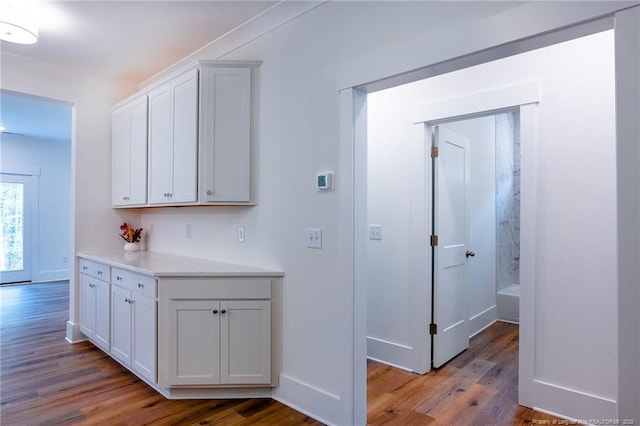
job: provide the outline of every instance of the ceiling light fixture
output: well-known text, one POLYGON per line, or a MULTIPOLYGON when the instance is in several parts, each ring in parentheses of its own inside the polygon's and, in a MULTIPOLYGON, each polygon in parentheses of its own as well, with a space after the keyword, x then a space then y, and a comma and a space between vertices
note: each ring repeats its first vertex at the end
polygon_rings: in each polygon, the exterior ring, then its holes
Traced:
POLYGON ((14 43, 25 44, 32 44, 36 42, 38 38, 38 27, 35 21, 25 12, 16 8, 3 5, 0 9, 0 39, 14 43))

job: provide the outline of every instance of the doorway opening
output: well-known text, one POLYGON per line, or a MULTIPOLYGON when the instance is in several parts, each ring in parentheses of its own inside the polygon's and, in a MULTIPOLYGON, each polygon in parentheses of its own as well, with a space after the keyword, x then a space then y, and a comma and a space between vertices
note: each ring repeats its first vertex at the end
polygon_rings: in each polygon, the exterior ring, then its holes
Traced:
MULTIPOLYGON (((614 381, 604 376, 598 381, 584 381, 582 375, 570 375, 568 368, 559 369, 557 362, 547 362, 549 349, 535 344, 542 335, 547 343, 553 334, 579 338, 568 330, 565 316, 548 306, 560 303, 554 290, 562 285, 583 296, 584 288, 562 278, 569 272, 580 276, 582 281, 593 283, 596 276, 604 275, 602 266, 594 268, 574 259, 569 248, 578 239, 589 246, 590 234, 580 231, 567 214, 587 215, 590 228, 616 223, 607 206, 615 206, 615 174, 612 160, 615 149, 613 144, 606 144, 603 169, 606 183, 602 185, 588 173, 596 157, 586 146, 598 142, 580 126, 594 111, 598 111, 598 131, 613 141, 614 115, 608 106, 613 104, 613 60, 591 63, 592 74, 587 76, 575 62, 560 66, 569 57, 590 63, 588 55, 574 55, 570 49, 597 50, 605 58, 612 57, 612 32, 605 31, 533 51, 389 89, 393 94, 376 104, 375 99, 388 90, 368 93, 354 92, 356 111, 367 111, 365 126, 356 119, 356 132, 364 126, 367 130, 356 136, 355 169, 365 184, 355 184, 356 249, 365 246, 367 271, 356 266, 356 284, 367 289, 366 353, 368 357, 388 360, 387 364, 421 373, 429 370, 424 354, 432 348, 425 334, 431 319, 427 313, 433 299, 416 283, 424 283, 432 265, 428 258, 428 228, 424 218, 431 207, 424 197, 428 180, 428 125, 465 119, 484 114, 514 110, 519 111, 521 153, 519 238, 502 241, 505 246, 517 247, 522 256, 512 250, 511 266, 513 273, 506 286, 498 288, 494 280, 494 306, 476 314, 478 322, 498 318, 497 299, 515 285, 521 290, 518 317, 520 324, 519 403, 526 406, 538 406, 559 413, 572 411, 562 404, 578 397, 588 406, 597 405, 604 410, 611 409, 611 398, 586 396, 585 392, 564 388, 536 379, 534 368, 544 362, 548 371, 575 384, 575 389, 604 389, 603 394, 610 395, 616 387, 614 381), (602 201, 593 211, 585 207, 589 199, 581 192, 588 179, 602 201), (577 74, 589 79, 603 96, 588 96, 581 88, 585 80, 575 80, 577 74), (385 277, 392 288, 389 299, 376 298, 375 291, 381 288, 385 277), (576 151, 582 156, 572 162, 572 171, 568 175, 559 158, 574 158, 576 151), (396 153, 378 153, 375 144, 400 148, 396 153), (373 241, 371 230, 373 224, 382 239, 373 241), (552 56, 557 66, 554 70, 544 66, 552 56), (365 200, 366 210, 358 206, 357 200, 365 200), (588 103, 591 109, 577 108, 580 103, 588 103), (392 195, 384 201, 380 196, 385 191, 392 195), (605 224, 600 218, 605 216, 613 219, 605 224), (382 250, 385 240, 391 251, 382 250), (380 356, 372 356, 372 350, 379 350, 380 356), (534 303, 545 296, 545 304, 534 303), (543 90, 545 103, 539 103, 543 90), (372 215, 375 206, 383 207, 372 215), (357 238, 367 235, 365 243, 357 238), (575 96, 566 96, 570 88, 575 96), (583 117, 578 110, 589 111, 583 117), (382 309, 390 304, 394 309, 382 309), (540 321, 543 310, 545 321, 540 321)), ((609 275, 615 275, 615 259, 599 247, 598 257, 605 257, 609 275)), ((615 298, 602 288, 597 298, 612 302, 615 298)), ((613 236, 606 241, 607 247, 615 247, 613 236)), ((514 227, 517 222, 513 215, 506 218, 514 227)), ((580 327, 592 322, 584 315, 580 327)), ((494 222, 497 239, 498 223, 494 222)), ((573 362, 562 360, 568 367, 573 362)), ((493 252, 498 252, 497 240, 493 252)), ((361 258, 356 250, 356 262, 361 258)))
POLYGON ((65 102, 0 89, 0 109, 2 113, 2 125, 5 129, 0 134, 0 149, 1 153, 0 170, 3 180, 11 180, 2 184, 2 222, 4 240, 2 250, 3 262, 1 274, 1 283, 60 281, 68 280, 73 257, 71 253, 71 157, 72 105, 65 102))

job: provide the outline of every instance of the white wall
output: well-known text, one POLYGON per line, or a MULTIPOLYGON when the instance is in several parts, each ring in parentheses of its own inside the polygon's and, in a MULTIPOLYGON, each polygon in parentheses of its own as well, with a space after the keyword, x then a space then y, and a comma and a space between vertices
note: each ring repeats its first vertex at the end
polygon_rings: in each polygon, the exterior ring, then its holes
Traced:
MULTIPOLYGON (((7 166, 17 166, 23 168, 40 170, 37 199, 38 213, 36 244, 31 278, 32 282, 69 279, 69 262, 73 260, 70 248, 70 235, 71 147, 71 141, 39 138, 6 134, 0 136, 0 170, 7 166)), ((68 124, 71 125, 71 115, 69 106, 68 124)))

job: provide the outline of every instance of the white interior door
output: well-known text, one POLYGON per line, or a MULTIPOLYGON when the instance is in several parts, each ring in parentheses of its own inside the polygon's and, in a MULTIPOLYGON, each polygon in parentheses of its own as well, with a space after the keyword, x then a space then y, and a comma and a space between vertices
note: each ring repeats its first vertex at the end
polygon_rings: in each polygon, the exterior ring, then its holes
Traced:
POLYGON ((433 243, 434 262, 433 279, 433 317, 437 330, 433 336, 433 367, 440 367, 469 346, 467 270, 468 212, 469 154, 469 140, 463 136, 455 133, 443 126, 433 126, 433 143, 438 149, 438 155, 434 159, 433 207, 434 211, 433 226, 433 235, 437 235, 437 243, 433 243))
POLYGON ((27 175, 4 174, 0 175, 0 220, 2 224, 2 243, 0 247, 0 283, 22 282, 31 280, 31 216, 33 191, 31 185, 32 177, 27 175))

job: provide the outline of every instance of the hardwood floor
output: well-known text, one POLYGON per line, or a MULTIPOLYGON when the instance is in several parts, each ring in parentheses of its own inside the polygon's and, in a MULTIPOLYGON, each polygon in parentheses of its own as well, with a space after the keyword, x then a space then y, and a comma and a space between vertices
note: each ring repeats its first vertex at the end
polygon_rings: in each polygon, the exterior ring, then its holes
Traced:
MULTIPOLYGON (((86 342, 70 345, 65 339, 66 321, 68 317, 68 283, 63 283, 0 286, 0 424, 16 426, 77 424, 96 425, 322 425, 316 421, 278 402, 268 399, 200 400, 167 400, 90 343, 86 342)), ((517 326, 498 323, 472 340, 472 347, 439 370, 421 376, 368 361, 368 422, 373 425, 389 424, 416 425, 438 424, 447 425, 487 425, 528 424, 533 420, 555 419, 517 405, 517 326)))
POLYGON ((563 424, 563 420, 518 405, 518 348, 519 326, 507 323, 497 322, 471 340, 470 347, 441 368, 422 376, 400 370, 368 360, 368 423, 372 425, 504 425, 563 424))
POLYGON ((0 286, 0 424, 4 426, 81 424, 88 425, 272 425, 322 425, 313 419, 271 399, 192 400, 167 400, 90 343, 69 344, 65 339, 68 310, 68 283, 63 283, 0 286))

